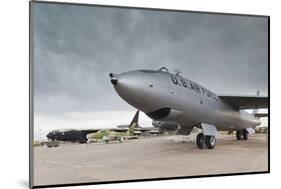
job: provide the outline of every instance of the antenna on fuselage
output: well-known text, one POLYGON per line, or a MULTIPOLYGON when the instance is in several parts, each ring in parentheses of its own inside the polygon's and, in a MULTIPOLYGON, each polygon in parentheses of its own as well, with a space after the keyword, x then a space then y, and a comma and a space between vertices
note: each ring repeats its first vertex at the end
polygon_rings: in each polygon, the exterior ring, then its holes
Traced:
POLYGON ((176 69, 176 70, 173 71, 176 73, 176 76, 179 76, 182 72, 176 69))
MULTIPOLYGON (((255 110, 254 108, 252 113, 254 114, 254 115, 258 113, 258 107, 257 104, 255 110)), ((257 89, 256 96, 259 96, 260 95, 260 91, 258 90, 257 89)))
POLYGON ((260 95, 260 91, 258 89, 256 95, 259 96, 260 95))

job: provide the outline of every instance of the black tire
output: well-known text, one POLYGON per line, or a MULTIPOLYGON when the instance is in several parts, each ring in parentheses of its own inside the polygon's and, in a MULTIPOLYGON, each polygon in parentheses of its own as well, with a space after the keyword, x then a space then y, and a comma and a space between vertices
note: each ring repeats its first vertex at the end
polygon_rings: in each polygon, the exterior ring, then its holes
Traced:
POLYGON ((215 136, 206 136, 205 138, 205 142, 208 149, 213 149, 214 148, 216 143, 216 139, 215 136))
POLYGON ((199 133, 196 138, 196 142, 197 146, 199 149, 203 149, 204 148, 205 138, 204 134, 203 133, 199 133))
POLYGON ((236 131, 236 136, 237 140, 241 140, 242 138, 242 134, 241 130, 237 130, 239 131, 236 131))
POLYGON ((243 140, 248 140, 248 132, 245 128, 243 131, 243 140))

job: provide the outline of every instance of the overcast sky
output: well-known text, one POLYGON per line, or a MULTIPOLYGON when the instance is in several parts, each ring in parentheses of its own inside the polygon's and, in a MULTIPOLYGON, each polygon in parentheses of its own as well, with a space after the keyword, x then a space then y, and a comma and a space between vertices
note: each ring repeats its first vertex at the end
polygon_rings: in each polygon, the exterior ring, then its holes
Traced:
MULTIPOLYGON (((262 95, 267 95, 268 71, 268 41, 267 18, 261 17, 254 17, 204 14, 181 12, 172 12, 94 7, 54 4, 47 4, 33 3, 34 17, 33 27, 34 35, 34 86, 35 122, 39 125, 48 125, 51 119, 69 122, 70 118, 80 116, 78 121, 72 121, 77 125, 81 124, 81 120, 92 120, 91 124, 107 119, 112 119, 108 115, 121 114, 131 118, 134 109, 119 97, 110 83, 108 73, 113 72, 118 73, 138 69, 158 69, 164 65, 170 70, 180 69, 183 76, 200 84, 218 94, 232 94, 255 95, 258 88, 262 95), (99 114, 105 113, 103 117, 99 114)), ((69 127, 62 122, 60 127, 69 127)), ((109 124, 109 120, 103 124, 109 124)))

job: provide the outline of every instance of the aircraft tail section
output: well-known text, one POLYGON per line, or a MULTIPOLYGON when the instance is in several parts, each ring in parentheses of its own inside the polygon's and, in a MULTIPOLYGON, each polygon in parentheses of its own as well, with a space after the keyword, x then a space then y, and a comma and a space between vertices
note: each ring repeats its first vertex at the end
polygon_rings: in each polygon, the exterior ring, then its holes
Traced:
POLYGON ((138 128, 139 126, 138 121, 139 123, 139 110, 138 110, 135 115, 129 126, 129 128, 138 128))
POLYGON ((135 115, 129 126, 127 133, 129 135, 134 135, 134 129, 139 127, 139 123, 138 125, 139 119, 139 110, 138 110, 135 115))

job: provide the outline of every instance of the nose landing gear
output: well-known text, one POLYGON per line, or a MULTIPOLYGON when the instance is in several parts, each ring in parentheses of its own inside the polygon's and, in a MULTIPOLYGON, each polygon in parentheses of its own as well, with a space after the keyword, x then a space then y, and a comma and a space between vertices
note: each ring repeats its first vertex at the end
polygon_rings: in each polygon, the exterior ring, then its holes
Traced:
POLYGON ((199 149, 212 149, 214 148, 216 143, 216 139, 215 136, 206 136, 202 133, 199 133, 196 138, 196 143, 199 149))

